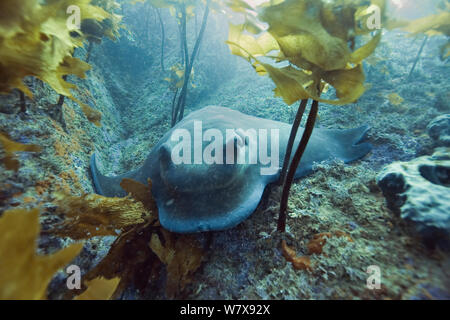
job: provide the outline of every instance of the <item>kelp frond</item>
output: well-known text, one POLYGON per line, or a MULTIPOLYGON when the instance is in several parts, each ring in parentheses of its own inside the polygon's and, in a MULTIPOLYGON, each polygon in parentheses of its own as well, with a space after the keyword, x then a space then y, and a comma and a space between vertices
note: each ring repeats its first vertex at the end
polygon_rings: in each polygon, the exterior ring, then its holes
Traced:
POLYGON ((74 36, 77 32, 80 36, 80 31, 75 29, 71 30, 67 24, 68 19, 67 8, 74 5, 80 7, 81 23, 88 20, 95 21, 102 25, 107 24, 111 26, 103 30, 106 35, 115 36, 118 17, 96 5, 91 4, 91 0, 49 0, 42 4, 38 1, 20 0, 3 0, 0 4, 0 11, 3 17, 0 21, 0 93, 9 93, 12 89, 17 88, 21 90, 31 98, 32 94, 23 82, 23 78, 27 76, 33 76, 40 79, 48 84, 58 93, 71 99, 79 104, 89 120, 98 125, 101 117, 100 113, 76 99, 71 92, 76 86, 66 81, 65 76, 73 74, 83 79, 90 68, 88 64, 73 56, 74 49, 83 45, 84 37, 74 36))
POLYGON ((39 209, 27 210, 19 209, 5 211, 0 219, 0 299, 45 299, 47 286, 52 277, 58 270, 66 265, 78 255, 82 248, 82 243, 77 243, 65 248, 54 254, 42 256, 36 254, 36 241, 40 231, 39 218, 39 209))
POLYGON ((381 40, 381 31, 377 32, 372 38, 359 48, 354 48, 356 36, 369 34, 372 30, 367 27, 371 12, 370 8, 377 5, 383 17, 385 12, 385 0, 374 0, 368 2, 345 0, 330 2, 314 0, 286 0, 286 1, 267 2, 254 9, 244 1, 232 1, 228 3, 232 10, 245 14, 245 24, 237 25, 230 24, 228 44, 232 53, 249 61, 259 75, 269 75, 276 85, 275 95, 283 98, 286 103, 290 105, 297 101, 311 98, 317 101, 338 105, 355 102, 365 91, 364 83, 365 79, 362 67, 362 61, 371 55, 381 40), (320 93, 326 83, 334 87, 336 91, 337 100, 328 100, 320 98, 320 93), (262 29, 258 23, 267 23, 268 29, 255 35, 252 34, 262 29), (277 67, 278 62, 287 62, 289 66, 277 67))
POLYGON ((1 160, 7 169, 10 170, 18 171, 19 167, 19 161, 16 159, 15 154, 17 152, 41 152, 41 147, 36 145, 28 144, 22 144, 11 140, 8 134, 0 132, 0 144, 5 154, 4 158, 1 160))
POLYGON ((105 257, 96 267, 88 272, 84 277, 85 281, 98 278, 112 279, 121 278, 112 297, 118 297, 124 289, 132 283, 138 288, 145 289, 145 285, 152 279, 159 277, 161 266, 165 265, 167 270, 166 295, 171 298, 176 297, 183 291, 202 262, 204 253, 199 243, 191 236, 182 236, 173 234, 162 228, 158 220, 156 204, 151 194, 151 181, 146 185, 131 179, 123 179, 120 185, 130 195, 124 198, 109 198, 93 194, 85 195, 79 197, 62 194, 57 194, 54 203, 57 207, 56 212, 62 215, 64 222, 49 231, 56 235, 69 237, 73 239, 88 239, 94 236, 105 236, 109 235, 118 236, 105 257))
MULTIPOLYGON (((22 209, 16 209, 5 211, 0 218, 0 300, 39 300, 47 298, 47 288, 50 281, 58 270, 70 263, 80 252, 83 247, 83 243, 76 243, 50 255, 36 255, 37 241, 40 232, 39 215, 39 208, 30 210, 22 209)), ((117 286, 119 278, 108 280, 98 278, 87 283, 87 290, 76 298, 81 299, 97 299, 102 300, 109 299, 117 286)))

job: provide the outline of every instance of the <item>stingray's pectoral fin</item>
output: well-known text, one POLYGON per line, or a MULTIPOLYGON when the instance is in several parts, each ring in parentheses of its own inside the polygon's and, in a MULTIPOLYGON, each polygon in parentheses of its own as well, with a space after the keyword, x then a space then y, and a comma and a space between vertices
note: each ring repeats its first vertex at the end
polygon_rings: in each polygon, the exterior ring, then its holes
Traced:
POLYGON ((333 136, 335 140, 338 147, 336 149, 337 153, 335 156, 345 162, 349 162, 357 160, 363 157, 369 153, 372 149, 372 145, 369 143, 364 141, 370 128, 368 125, 353 129, 343 130, 333 130, 333 136))
POLYGON ((90 166, 92 178, 94 185, 96 193, 104 196, 111 197, 123 197, 127 195, 125 191, 121 188, 120 183, 123 178, 127 178, 132 176, 130 174, 126 174, 113 177, 103 176, 99 171, 97 167, 96 158, 96 154, 94 153, 91 158, 90 162, 90 166))

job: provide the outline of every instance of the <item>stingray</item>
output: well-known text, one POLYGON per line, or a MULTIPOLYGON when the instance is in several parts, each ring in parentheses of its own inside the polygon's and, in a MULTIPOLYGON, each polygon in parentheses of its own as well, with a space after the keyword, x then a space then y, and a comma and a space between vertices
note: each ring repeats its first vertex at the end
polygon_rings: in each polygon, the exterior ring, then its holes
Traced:
MULTIPOLYGON (((113 177, 105 176, 98 171, 95 152, 91 159, 91 172, 96 192, 100 195, 122 197, 127 195, 120 185, 122 178, 129 178, 146 184, 149 177, 152 182, 152 193, 156 201, 161 225, 170 231, 180 233, 187 233, 222 230, 234 227, 251 215, 259 204, 266 186, 278 180, 292 125, 276 121, 250 116, 229 108, 214 106, 209 106, 191 113, 165 134, 152 149, 141 167, 124 174, 113 177), (188 138, 194 141, 189 144, 188 138)), ((354 129, 344 130, 315 128, 294 177, 297 179, 312 172, 313 164, 327 160, 339 159, 347 163, 361 158, 371 151, 371 144, 362 141, 368 129, 367 125, 354 129)), ((294 145, 297 145, 304 130, 300 127, 294 145)))

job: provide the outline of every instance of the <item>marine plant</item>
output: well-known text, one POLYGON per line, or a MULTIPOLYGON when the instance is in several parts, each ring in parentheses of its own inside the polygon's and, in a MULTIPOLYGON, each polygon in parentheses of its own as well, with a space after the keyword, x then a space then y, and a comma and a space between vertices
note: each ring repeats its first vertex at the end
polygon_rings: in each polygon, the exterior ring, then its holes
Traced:
MULTIPOLYGON (((175 113, 176 109, 176 100, 178 91, 183 88, 185 77, 185 71, 183 67, 178 63, 170 67, 170 76, 163 79, 169 83, 169 88, 174 94, 172 101, 171 110, 171 115, 172 119, 176 117, 175 113)), ((195 88, 193 81, 194 69, 192 69, 190 79, 190 83, 193 88, 195 88)))
POLYGON ((22 144, 11 140, 8 134, 0 132, 0 144, 2 148, 5 155, 1 160, 5 166, 5 168, 9 170, 13 170, 17 172, 19 168, 19 161, 16 159, 15 154, 17 152, 37 152, 41 151, 41 147, 36 145, 22 144))
POLYGON ((86 56, 86 62, 89 62, 90 56, 91 51, 94 43, 100 44, 104 36, 115 42, 119 36, 119 30, 121 27, 120 22, 122 17, 116 14, 115 15, 115 11, 121 7, 120 4, 113 0, 92 0, 92 5, 100 7, 109 13, 109 17, 101 21, 93 19, 84 19, 81 23, 80 29, 83 34, 83 36, 89 43, 86 56))
MULTIPOLYGON (((91 53, 94 43, 100 44, 103 37, 108 37, 111 41, 116 41, 119 36, 119 30, 121 27, 120 22, 122 17, 114 13, 115 10, 120 8, 120 4, 119 4, 113 0, 92 0, 91 4, 102 8, 108 13, 109 17, 100 21, 93 19, 83 19, 80 24, 81 37, 83 40, 88 42, 88 44, 85 62, 89 63, 91 53)), ((61 108, 64 102, 65 96, 61 94, 55 108, 58 108, 55 117, 62 119, 62 110, 61 108)), ((76 37, 80 36, 78 33, 72 33, 71 35, 76 37)), ((67 81, 67 75, 63 75, 63 80, 67 81)))
POLYGON ((420 34, 424 34, 428 37, 435 36, 442 36, 442 35, 447 37, 447 42, 441 46, 439 55, 441 60, 447 59, 450 55, 450 39, 449 41, 450 33, 450 1, 444 0, 439 5, 437 9, 438 13, 414 20, 408 22, 407 25, 402 27, 402 30, 406 31, 412 35, 410 36, 416 36, 420 34))
POLYGON ((423 50, 430 36, 441 36, 443 35, 447 37, 447 41, 440 47, 439 56, 442 61, 446 60, 450 55, 450 2, 447 0, 443 0, 437 8, 438 12, 434 14, 408 22, 403 22, 402 30, 409 32, 411 36, 416 36, 425 35, 423 40, 408 76, 409 79, 413 73, 422 53, 423 50))
POLYGON ((139 2, 141 3, 145 3, 146 6, 147 4, 147 10, 145 14, 145 15, 147 19, 145 23, 145 29, 149 29, 148 21, 149 19, 149 13, 150 13, 149 9, 151 8, 156 15, 158 19, 160 27, 161 33, 161 43, 160 48, 161 46, 160 61, 161 69, 164 74, 165 70, 164 58, 165 44, 165 27, 164 22, 162 18, 161 12, 162 8, 161 9, 161 4, 157 4, 160 2, 149 1, 143 0, 132 0, 130 4, 135 4, 139 2))
POLYGON ((161 14, 160 9, 156 8, 155 9, 155 10, 157 14, 160 25, 161 33, 161 47, 160 62, 162 71, 165 72, 164 59, 164 55, 165 37, 165 29, 163 20, 161 14))
POLYGON ((68 19, 67 8, 74 5, 80 8, 80 16, 81 22, 88 20, 96 21, 100 23, 113 16, 98 6, 91 4, 91 0, 48 0, 44 2, 23 0, 5 0, 0 3, 1 18, 0 23, 0 93, 8 93, 17 87, 31 99, 33 95, 31 91, 23 82, 24 77, 33 76, 45 82, 58 93, 69 98, 79 104, 87 119, 97 125, 100 125, 101 114, 74 97, 71 92, 76 86, 66 81, 66 76, 72 74, 84 79, 90 67, 87 63, 73 56, 75 48, 83 46, 82 31, 75 29, 71 30, 67 24, 68 19), (74 37, 74 33, 80 36, 74 37))
POLYGON ((299 164, 313 130, 320 102, 336 105, 342 105, 355 102, 365 91, 364 82, 365 78, 362 66, 362 61, 372 54, 380 41, 381 37, 381 23, 385 16, 386 4, 384 0, 337 0, 333 1, 311 0, 277 0, 265 2, 255 7, 243 0, 231 0, 227 2, 231 9, 244 15, 245 23, 238 25, 230 24, 228 44, 232 53, 245 59, 252 65, 258 75, 268 75, 276 85, 275 96, 281 97, 287 105, 301 101, 294 121, 279 181, 283 188, 280 204, 278 230, 284 232, 286 227, 286 216, 289 193, 296 169, 299 164), (309 99, 313 101, 302 137, 291 160, 294 141, 309 99), (325 99, 320 96, 325 88, 330 86, 335 89, 336 99, 325 99), (358 38, 363 38, 371 33, 375 34, 363 45, 356 48, 358 38))
POLYGON ((200 267, 204 252, 202 247, 191 235, 176 235, 165 230, 159 225, 157 208, 150 191, 151 181, 148 186, 129 179, 123 179, 121 186, 130 194, 124 198, 109 198, 93 194, 78 196, 62 193, 55 193, 52 202, 55 206, 57 214, 62 218, 62 222, 48 226, 44 231, 40 229, 39 222, 40 208, 7 210, 0 215, 0 299, 46 299, 48 284, 58 270, 67 265, 79 254, 83 246, 82 241, 98 236, 113 236, 117 237, 105 257, 92 269, 82 276, 80 287, 60 292, 67 299, 106 299, 119 297, 125 289, 132 284, 138 289, 144 290, 148 283, 160 278, 162 267, 166 265, 166 296, 170 298, 179 296, 192 279, 192 273, 200 267), (36 255, 36 241, 39 234, 70 238, 77 242, 51 255, 36 255))
MULTIPOLYGON (((76 243, 50 255, 36 255, 37 238, 40 232, 39 217, 40 209, 36 208, 31 210, 21 209, 16 209, 5 211, 0 218, 0 300, 10 299, 21 300, 47 299, 47 287, 51 279, 58 270, 66 265, 78 255, 82 248, 82 243, 76 243)), ((119 282, 119 278, 107 280, 103 278, 96 278, 86 284, 88 288, 74 299, 109 299, 113 293, 119 282)))
MULTIPOLYGON (((151 277, 157 277, 162 265, 167 265, 167 295, 174 298, 189 282, 192 274, 200 265, 204 252, 191 236, 178 237, 161 229, 157 217, 157 211, 148 187, 125 179, 121 184, 132 196, 125 198, 108 198, 95 195, 85 195, 78 197, 67 194, 55 194, 53 200, 64 221, 48 230, 39 230, 39 207, 31 210, 19 209, 2 212, 0 218, 1 241, 0 248, 0 299, 45 299, 48 282, 58 270, 78 255, 82 247, 81 243, 70 246, 53 255, 45 256, 36 255, 36 239, 39 233, 81 240, 97 236, 112 235, 117 237, 107 256, 83 278, 82 289, 71 292, 76 299, 108 298, 119 294, 135 279, 145 279, 134 283, 145 285, 151 277), (28 272, 31 265, 38 273, 28 272), (149 272, 142 273, 143 268, 149 272)), ((0 45, 0 92, 7 93, 17 87, 31 98, 32 93, 21 80, 26 76, 33 76, 46 82, 57 92, 79 103, 89 119, 99 125, 100 114, 75 98, 71 92, 76 86, 67 82, 65 76, 73 73, 83 78, 90 65, 73 56, 74 49, 83 45, 83 40, 94 35, 89 31, 69 30, 66 26, 66 10, 69 5, 79 5, 83 18, 92 19, 90 23, 101 28, 102 35, 115 35, 113 26, 106 20, 112 15, 100 7, 92 5, 90 0, 49 0, 41 2, 22 0, 18 2, 6 0, 0 3, 0 45)), ((7 169, 18 171, 19 163, 15 156, 15 152, 37 152, 41 150, 39 146, 22 144, 11 140, 7 133, 0 133, 0 143, 4 152, 2 161, 7 169)), ((96 1, 99 6, 111 1, 96 1)))
POLYGON ((138 289, 144 290, 149 281, 159 279, 162 269, 162 265, 166 266, 167 277, 166 282, 166 296, 170 298, 177 297, 191 280, 193 272, 199 268, 203 258, 203 249, 193 236, 187 235, 176 235, 163 229, 159 223, 157 208, 151 193, 151 181, 146 185, 130 179, 123 179, 120 185, 129 195, 124 198, 109 198, 93 194, 78 196, 61 193, 54 194, 54 202, 57 212, 63 219, 62 223, 55 224, 42 233, 62 237, 68 237, 77 241, 89 239, 96 236, 113 236, 117 237, 105 257, 92 269, 83 276, 83 289, 66 292, 65 298, 70 298, 74 295, 81 294, 91 281, 98 279, 120 279, 113 290, 112 297, 119 297, 126 288, 132 284, 138 289))
POLYGON ((191 55, 189 52, 187 34, 187 23, 188 19, 194 16, 194 8, 198 5, 198 1, 194 0, 135 0, 132 2, 150 2, 153 7, 158 8, 168 8, 173 16, 177 19, 177 23, 179 27, 182 64, 184 69, 184 77, 179 96, 178 93, 179 89, 175 91, 173 101, 177 101, 172 108, 172 114, 171 125, 172 127, 183 118, 187 95, 188 93, 188 84, 192 72, 195 59, 198 53, 207 23, 211 5, 212 2, 216 2, 217 0, 204 0, 205 6, 200 30, 196 38, 195 43, 191 55))

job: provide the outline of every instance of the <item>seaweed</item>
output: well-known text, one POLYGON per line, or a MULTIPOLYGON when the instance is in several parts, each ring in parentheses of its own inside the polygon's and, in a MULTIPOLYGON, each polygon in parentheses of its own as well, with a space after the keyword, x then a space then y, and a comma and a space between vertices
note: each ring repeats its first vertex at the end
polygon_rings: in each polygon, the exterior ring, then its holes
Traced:
POLYGON ((313 267, 310 257, 312 254, 321 255, 324 247, 328 239, 334 237, 341 238, 345 238, 349 242, 353 242, 352 238, 346 233, 338 230, 332 233, 330 232, 315 234, 312 239, 308 242, 307 246, 309 255, 301 256, 297 256, 295 250, 288 246, 285 240, 282 240, 281 245, 282 252, 283 256, 287 261, 292 263, 293 267, 298 270, 302 270, 313 271, 313 267))
POLYGON ((172 298, 179 296, 190 282, 194 273, 203 261, 203 249, 193 236, 173 234, 163 229, 158 222, 156 205, 151 194, 151 181, 146 185, 130 179, 124 179, 120 185, 130 194, 124 198, 109 198, 92 194, 77 196, 61 193, 55 193, 53 203, 62 222, 52 225, 49 229, 40 231, 38 219, 40 208, 30 210, 20 209, 6 211, 0 219, 0 288, 0 299, 46 299, 45 293, 49 282, 57 270, 66 265, 78 255, 83 245, 81 242, 72 245, 53 255, 42 257, 35 255, 36 246, 35 242, 39 233, 60 237, 68 237, 75 240, 83 240, 98 236, 117 236, 106 256, 92 269, 83 276, 81 289, 66 290, 64 297, 79 299, 101 299, 118 298, 131 283, 138 289, 144 290, 149 282, 158 282, 165 268, 167 273, 166 296, 172 298), (30 264, 33 271, 29 272, 30 264))
POLYGON ((7 169, 10 170, 18 171, 19 167, 19 161, 16 159, 15 154, 17 152, 41 152, 41 147, 36 145, 28 144, 22 144, 11 140, 8 134, 0 131, 0 144, 4 151, 5 155, 3 159, 1 159, 7 169))
MULTIPOLYGON (((178 91, 183 88, 185 79, 185 71, 183 67, 178 63, 170 67, 170 77, 165 77, 167 78, 163 79, 169 83, 169 88, 174 94, 172 101, 171 111, 172 119, 176 118, 176 103, 178 95, 178 91)), ((193 81, 194 72, 194 68, 192 68, 190 79, 190 83, 193 88, 195 88, 193 81)))
MULTIPOLYGON (((109 17, 100 21, 91 18, 89 19, 83 19, 80 24, 80 30, 82 33, 82 39, 88 41, 88 45, 85 59, 88 64, 89 62, 94 43, 100 44, 103 37, 108 37, 111 41, 116 41, 119 36, 119 29, 123 26, 119 25, 122 17, 114 13, 114 10, 121 8, 119 4, 113 0, 92 0, 91 4, 102 8, 108 13, 109 17)), ((64 101, 65 97, 64 95, 60 95, 59 99, 56 105, 57 106, 60 114, 59 116, 62 120, 62 111, 61 107, 64 101)), ((100 119, 93 119, 92 122, 98 126, 100 119)), ((91 112, 90 110, 84 111, 90 121, 89 117, 91 112)), ((67 75, 63 75, 63 80, 67 81, 67 75)), ((76 33, 72 33, 71 36, 80 36, 76 33)))
POLYGON ((163 229, 162 228, 163 242, 156 233, 153 234, 149 245, 153 252, 157 255, 159 259, 167 268, 167 274, 166 295, 171 298, 176 297, 178 293, 183 291, 187 284, 191 282, 193 272, 200 267, 203 257, 203 250, 192 235, 186 235, 178 236, 163 229))
POLYGON ((120 8, 120 4, 113 0, 93 0, 91 5, 97 6, 105 10, 109 14, 108 18, 100 21, 95 19, 84 19, 81 23, 80 29, 83 35, 83 38, 87 40, 89 44, 86 55, 86 62, 89 62, 90 58, 91 51, 94 43, 100 44, 104 36, 115 42, 119 36, 119 30, 123 27, 120 23, 122 17, 114 13, 114 11, 120 8))
MULTIPOLYGON (((39 217, 39 208, 30 210, 22 209, 6 210, 0 218, 0 300, 11 299, 20 300, 29 299, 33 300, 46 299, 46 292, 48 284, 57 271, 66 265, 76 257, 83 247, 83 243, 76 243, 50 255, 36 255, 36 241, 40 232, 39 217)), ((107 280, 98 278, 88 283, 88 289, 76 299, 109 299, 118 283, 118 279, 107 280)))
MULTIPOLYGON (((359 25, 363 25, 368 13, 369 6, 360 5, 358 1, 339 1, 335 3, 326 3, 322 1, 300 0, 288 0, 275 5, 270 5, 249 10, 242 6, 236 8, 241 1, 233 3, 232 9, 246 12, 246 23, 239 25, 230 24, 229 38, 227 42, 232 53, 242 57, 251 63, 258 75, 269 75, 276 85, 275 96, 282 97, 286 104, 290 105, 299 100, 310 99, 330 104, 341 105, 355 102, 364 92, 364 76, 361 64, 363 60, 371 55, 381 40, 381 32, 377 31, 375 36, 364 45, 357 49, 353 49, 356 36, 371 33, 370 29, 355 28, 359 25), (336 89, 337 100, 320 99, 320 94, 326 82, 336 89), (270 27, 255 36, 247 34, 254 30, 259 30, 257 25, 247 17, 256 15, 262 23, 267 23, 270 27), (287 67, 277 67, 276 63, 289 62, 287 67), (259 56, 272 61, 274 63, 264 63, 259 56), (341 10, 343 4, 346 9, 341 10)), ((381 7, 384 13, 384 1, 372 1, 381 7)))
MULTIPOLYGON (((288 199, 295 173, 311 136, 317 116, 320 102, 335 105, 342 105, 354 102, 362 96, 366 89, 364 85, 365 77, 361 63, 374 52, 381 39, 381 30, 377 30, 370 40, 360 47, 356 48, 356 37, 369 34, 376 29, 382 29, 375 22, 386 16, 386 0, 363 1, 355 0, 340 0, 332 2, 313 0, 298 0, 270 1, 255 7, 242 0, 234 0, 227 3, 232 10, 244 14, 245 22, 239 25, 230 24, 228 44, 232 54, 242 57, 250 63, 258 75, 269 76, 276 86, 274 92, 276 97, 281 97, 288 106, 301 100, 291 131, 280 177, 279 184, 283 186, 281 196, 277 230, 285 234, 288 199), (309 99, 313 100, 301 139, 292 158, 293 144, 309 99), (324 99, 320 96, 328 85, 335 88, 336 99, 324 99), (264 23, 269 26, 264 29, 264 23)), ((303 257, 298 258, 282 241, 282 248, 285 259, 302 269, 310 269, 309 260, 303 257)))
POLYGON ((116 289, 120 280, 121 279, 115 278, 110 280, 102 278, 97 278, 86 282, 87 289, 82 293, 74 298, 74 300, 106 300, 111 299, 112 295, 116 289))
POLYGON ((57 207, 56 212, 64 216, 64 221, 61 225, 55 226, 51 232, 56 235, 63 237, 68 236, 75 240, 86 239, 96 236, 116 235, 131 226, 136 224, 143 223, 150 218, 151 213, 144 208, 143 204, 129 197, 121 198, 109 198, 93 194, 87 194, 79 197, 65 194, 57 193, 54 202, 57 207))
POLYGON ((189 54, 187 35, 187 22, 190 17, 194 16, 194 8, 198 3, 194 0, 133 0, 132 3, 143 2, 148 1, 155 9, 168 8, 170 11, 171 15, 176 18, 180 33, 180 43, 182 64, 184 69, 184 78, 182 81, 181 90, 178 96, 178 90, 175 90, 173 101, 177 103, 173 103, 171 125, 172 127, 184 117, 184 112, 188 90, 188 83, 193 69, 193 65, 198 53, 200 46, 206 27, 210 10, 211 4, 219 0, 206 0, 205 5, 200 32, 196 36, 196 40, 191 54, 189 54))
MULTIPOLYGON (((81 35, 80 30, 72 30, 67 27, 67 9, 71 4, 79 7, 81 11, 82 22, 86 20, 90 20, 102 23, 115 17, 96 5, 92 5, 90 0, 63 0, 59 1, 49 0, 42 4, 36 1, 18 0, 6 0, 1 2, 0 9, 2 16, 0 23, 0 93, 8 93, 15 88, 19 89, 32 99, 32 91, 23 83, 23 78, 27 76, 33 76, 47 83, 58 93, 69 98, 81 106, 89 121, 100 126, 101 114, 74 97, 71 92, 76 86, 66 81, 66 76, 72 74, 84 79, 90 67, 87 63, 73 57, 74 49, 83 45, 83 37, 73 35, 81 35)), ((109 29, 105 29, 109 36, 109 29)))
MULTIPOLYGON (((177 297, 191 280, 193 274, 199 267, 203 259, 203 250, 194 238, 190 236, 178 236, 163 229, 158 221, 157 208, 151 193, 151 181, 146 185, 131 179, 123 179, 121 183, 122 188, 128 192, 129 196, 122 198, 109 198, 91 194, 78 197, 65 194, 55 194, 56 212, 63 218, 63 222, 45 232, 61 237, 69 237, 76 240, 88 239, 94 236, 117 236, 108 253, 97 265, 84 276, 83 281, 87 281, 101 277, 106 279, 121 278, 112 296, 116 298, 131 284, 143 290, 149 281, 159 279, 164 264, 167 270, 166 296, 170 298, 177 297)), ((79 292, 67 292, 66 299, 79 292)))
POLYGON ((411 36, 416 36, 420 34, 425 34, 426 36, 420 49, 419 50, 418 56, 411 70, 410 75, 411 75, 413 71, 422 50, 429 36, 447 36, 447 42, 440 47, 439 56, 442 61, 446 60, 450 55, 450 42, 448 39, 450 36, 450 3, 447 1, 441 3, 441 6, 438 6, 438 13, 434 14, 428 16, 404 23, 406 25, 401 26, 401 29, 411 34, 411 36))

